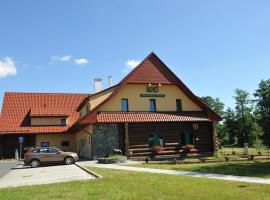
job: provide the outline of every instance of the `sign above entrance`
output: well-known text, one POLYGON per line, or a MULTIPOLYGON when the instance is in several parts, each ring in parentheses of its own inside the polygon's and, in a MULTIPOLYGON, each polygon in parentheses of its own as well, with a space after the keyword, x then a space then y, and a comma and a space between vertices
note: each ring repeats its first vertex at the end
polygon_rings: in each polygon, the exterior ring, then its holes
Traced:
POLYGON ((165 94, 161 94, 159 93, 159 89, 156 85, 156 87, 148 87, 150 86, 146 87, 146 93, 144 94, 140 94, 140 97, 165 97, 165 94))

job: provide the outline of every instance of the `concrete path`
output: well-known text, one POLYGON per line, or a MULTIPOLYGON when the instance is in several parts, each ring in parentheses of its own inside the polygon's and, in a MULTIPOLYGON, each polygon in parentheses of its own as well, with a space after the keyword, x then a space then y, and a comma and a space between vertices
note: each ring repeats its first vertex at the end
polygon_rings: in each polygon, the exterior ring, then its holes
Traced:
MULTIPOLYGON (((97 164, 96 162, 92 161, 88 161, 84 162, 80 162, 76 164, 78 164, 85 167, 87 166, 94 167, 112 169, 124 170, 140 172, 154 173, 163 174, 178 175, 182 175, 194 177, 206 178, 224 180, 231 181, 246 182, 251 183, 266 184, 270 184, 270 179, 258 178, 254 177, 238 176, 231 175, 213 174, 207 173, 191 172, 185 171, 171 170, 157 169, 149 168, 133 167, 120 165, 106 164, 97 164)), ((127 163, 130 164, 132 163, 127 163)))
POLYGON ((0 188, 14 187, 30 185, 48 184, 53 183, 73 181, 84 180, 94 179, 96 177, 94 177, 80 168, 75 165, 61 165, 57 166, 52 166, 35 168, 15 169, 12 170, 7 174, 1 178, 0 179, 0 188))
POLYGON ((18 162, 19 161, 0 161, 0 178, 7 174, 11 169, 17 166, 18 162))

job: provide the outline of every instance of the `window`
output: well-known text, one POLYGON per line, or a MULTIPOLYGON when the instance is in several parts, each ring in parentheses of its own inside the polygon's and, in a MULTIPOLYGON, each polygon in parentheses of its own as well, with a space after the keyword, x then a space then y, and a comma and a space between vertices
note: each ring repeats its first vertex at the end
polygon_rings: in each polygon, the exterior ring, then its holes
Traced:
POLYGON ((54 148, 53 148, 49 148, 48 151, 48 153, 51 153, 56 154, 60 152, 56 149, 54 148))
POLYGON ((181 144, 183 145, 194 144, 194 139, 193 134, 185 133, 181 135, 181 144))
POLYGON ((89 102, 86 107, 86 111, 87 113, 90 112, 90 107, 89 102))
POLYGON ((49 142, 41 142, 41 147, 49 147, 49 142))
POLYGON ((65 147, 69 146, 69 141, 61 141, 61 146, 65 147))
POLYGON ((61 119, 61 126, 66 126, 66 119, 61 119))
POLYGON ((40 153, 48 153, 49 149, 48 151, 48 148, 41 148, 40 151, 40 153))
POLYGON ((176 110, 177 112, 181 112, 182 110, 182 100, 180 99, 176 99, 176 110))
POLYGON ((150 112, 156 112, 156 103, 155 99, 150 99, 150 112))
POLYGON ((164 146, 163 136, 159 135, 161 134, 153 133, 155 134, 150 134, 148 137, 148 143, 150 148, 152 148, 156 146, 162 146, 160 147, 164 146))
POLYGON ((122 99, 121 102, 122 112, 128 112, 128 99, 122 99))

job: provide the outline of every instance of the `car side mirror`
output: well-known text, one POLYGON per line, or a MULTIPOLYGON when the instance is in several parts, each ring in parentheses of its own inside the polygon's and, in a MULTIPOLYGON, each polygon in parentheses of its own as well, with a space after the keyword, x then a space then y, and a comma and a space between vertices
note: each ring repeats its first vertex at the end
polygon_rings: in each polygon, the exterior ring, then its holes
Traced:
POLYGON ((60 152, 55 153, 58 154, 60 154, 60 152))

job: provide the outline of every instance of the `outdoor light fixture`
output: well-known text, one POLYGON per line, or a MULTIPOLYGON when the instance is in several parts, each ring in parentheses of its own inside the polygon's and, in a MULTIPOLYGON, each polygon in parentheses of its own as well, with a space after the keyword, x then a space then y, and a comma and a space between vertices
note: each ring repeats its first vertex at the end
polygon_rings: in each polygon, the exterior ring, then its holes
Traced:
POLYGON ((148 86, 151 86, 153 84, 149 83, 148 86))
POLYGON ((199 141, 199 138, 194 139, 197 141, 199 141))

